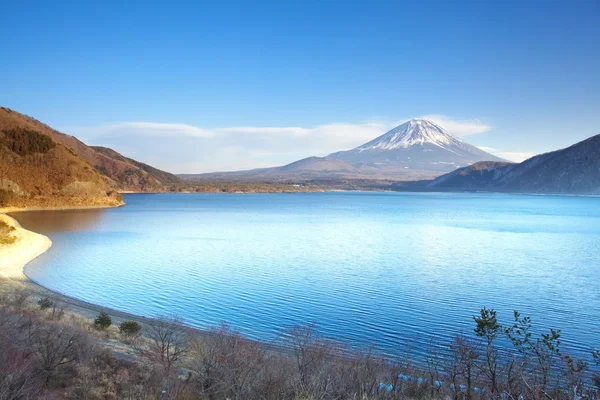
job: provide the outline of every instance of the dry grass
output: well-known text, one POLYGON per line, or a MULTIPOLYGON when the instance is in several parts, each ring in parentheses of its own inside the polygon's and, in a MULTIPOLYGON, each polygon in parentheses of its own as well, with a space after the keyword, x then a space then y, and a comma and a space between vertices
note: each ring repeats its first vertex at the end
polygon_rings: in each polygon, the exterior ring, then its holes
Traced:
POLYGON ((11 226, 5 222, 4 221, 0 221, 0 244, 5 245, 9 245, 15 243, 17 239, 12 233, 16 230, 15 227, 11 226))

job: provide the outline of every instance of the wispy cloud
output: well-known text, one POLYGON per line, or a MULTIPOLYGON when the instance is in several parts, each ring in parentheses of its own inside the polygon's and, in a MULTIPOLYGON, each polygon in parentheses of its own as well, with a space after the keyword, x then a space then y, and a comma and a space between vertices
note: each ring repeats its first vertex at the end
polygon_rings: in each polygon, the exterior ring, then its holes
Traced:
POLYGON ((535 153, 525 152, 507 152, 501 151, 496 153, 498 156, 510 161, 519 162, 521 162, 532 157, 536 155, 535 153))
MULTIPOLYGON (((105 126, 104 130, 109 132, 112 131, 125 131, 129 134, 138 134, 152 136, 157 136, 176 137, 180 136, 203 137, 210 137, 214 135, 212 131, 186 124, 176 123, 135 122, 125 122, 105 126)), ((100 132, 102 134, 102 127, 100 132)))
POLYGON ((537 154, 529 152, 516 152, 502 151, 491 147, 479 146, 479 148, 487 152, 495 155, 509 161, 517 162, 521 162, 532 157, 537 154))
MULTIPOLYGON (((110 124, 96 127, 66 128, 65 131, 78 137, 91 144, 108 146, 127 155, 152 164, 160 168, 179 173, 194 173, 255 168, 280 165, 310 156, 324 156, 333 152, 354 148, 384 133, 407 119, 397 122, 370 121, 359 123, 337 123, 325 124, 312 127, 288 126, 272 127, 240 126, 207 128, 181 123, 125 122, 110 124)), ((425 116, 455 135, 464 136, 487 131, 491 128, 477 120, 455 120, 447 116, 435 114, 425 116)))
POLYGON ((483 133, 491 130, 492 127, 478 119, 457 120, 445 115, 437 114, 431 114, 423 116, 424 119, 428 119, 447 130, 449 132, 460 137, 483 133))

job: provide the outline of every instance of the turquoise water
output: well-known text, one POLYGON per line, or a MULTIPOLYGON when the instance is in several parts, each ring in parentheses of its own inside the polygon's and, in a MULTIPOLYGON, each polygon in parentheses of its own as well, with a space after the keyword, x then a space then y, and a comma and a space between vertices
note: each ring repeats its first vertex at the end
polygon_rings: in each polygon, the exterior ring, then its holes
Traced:
POLYGON ((83 300, 147 316, 168 313, 179 313, 189 324, 203 328, 225 321, 249 337, 268 341, 276 339, 283 329, 295 324, 314 323, 323 335, 363 348, 373 343, 383 353, 396 356, 408 348, 417 353, 428 350, 431 340, 443 344, 460 332, 472 335, 472 316, 483 306, 496 309, 504 322, 510 321, 514 308, 531 317, 538 328, 562 328, 564 345, 573 353, 583 354, 592 346, 600 347, 600 198, 478 194, 331 193, 327 194, 268 194, 246 195, 193 194, 125 195, 126 207, 107 210, 34 212, 15 215, 25 227, 51 236, 53 248, 26 268, 27 275, 47 287, 83 300))

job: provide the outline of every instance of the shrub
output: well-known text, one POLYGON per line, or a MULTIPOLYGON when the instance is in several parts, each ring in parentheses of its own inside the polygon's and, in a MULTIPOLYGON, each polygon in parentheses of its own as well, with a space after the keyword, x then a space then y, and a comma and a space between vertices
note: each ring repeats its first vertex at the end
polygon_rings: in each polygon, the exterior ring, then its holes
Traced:
POLYGON ((127 336, 131 336, 135 335, 139 333, 142 327, 140 324, 134 321, 123 321, 119 326, 119 332, 122 334, 127 336))
POLYGON ((112 324, 112 320, 110 316, 105 312, 100 312, 99 314, 94 321, 94 324, 98 327, 103 330, 107 328, 112 324))
POLYGON ((53 302, 47 297, 45 297, 38 300, 37 303, 39 306, 41 310, 43 310, 51 308, 53 306, 53 302))
POLYGON ((10 191, 11 190, 0 189, 0 207, 4 207, 10 205, 10 203, 14 200, 16 196, 14 192, 10 191))
POLYGON ((107 193, 108 196, 115 199, 120 202, 123 202, 123 198, 122 194, 116 191, 111 191, 107 193))
POLYGON ((3 131, 5 137, 0 137, 0 143, 5 145, 9 149, 15 153, 23 156, 34 153, 45 153, 56 146, 56 143, 48 136, 33 130, 22 128, 16 128, 3 131))
POLYGON ((14 243, 17 239, 16 237, 11 234, 15 231, 15 228, 9 225, 3 221, 0 221, 0 244, 10 244, 14 243))

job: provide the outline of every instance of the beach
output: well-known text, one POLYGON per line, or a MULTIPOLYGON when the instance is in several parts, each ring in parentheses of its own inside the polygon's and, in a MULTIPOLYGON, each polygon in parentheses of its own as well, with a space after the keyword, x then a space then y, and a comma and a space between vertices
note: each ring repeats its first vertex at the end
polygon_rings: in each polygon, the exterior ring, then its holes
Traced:
POLYGON ((14 219, 4 214, 0 214, 0 221, 4 222, 15 229, 12 234, 16 239, 15 243, 7 245, 0 245, 0 277, 16 280, 26 280, 23 270, 26 264, 41 255, 51 247, 52 242, 48 237, 25 229, 14 219))
POLYGON ((52 245, 52 241, 46 236, 24 229, 17 220, 5 214, 11 212, 50 210, 85 209, 106 208, 106 206, 56 207, 51 209, 34 207, 26 208, 11 207, 7 208, 0 208, 0 221, 5 223, 15 228, 12 234, 17 239, 14 243, 7 245, 0 244, 0 292, 8 290, 25 289, 31 292, 37 297, 50 297, 59 302, 71 311, 76 313, 85 318, 93 318, 100 311, 108 311, 114 316, 117 322, 134 319, 141 322, 146 322, 150 319, 115 310, 109 309, 64 295, 48 289, 29 279, 24 272, 25 266, 48 250, 52 245))

